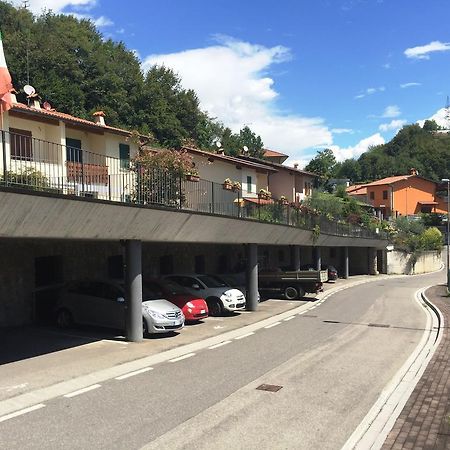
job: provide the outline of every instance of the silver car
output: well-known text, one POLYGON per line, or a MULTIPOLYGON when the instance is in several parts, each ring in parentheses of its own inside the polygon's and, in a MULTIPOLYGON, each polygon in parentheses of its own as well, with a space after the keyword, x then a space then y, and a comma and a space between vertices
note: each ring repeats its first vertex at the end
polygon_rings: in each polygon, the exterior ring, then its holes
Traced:
POLYGON ((210 315, 215 316, 222 315, 225 311, 232 312, 245 309, 246 303, 245 295, 239 290, 231 287, 223 281, 214 277, 202 274, 175 274, 164 277, 186 288, 188 292, 196 296, 200 296, 206 300, 210 315))
MULTIPOLYGON (((56 307, 56 322, 59 327, 66 328, 74 324, 97 325, 117 329, 125 329, 125 289, 123 284, 108 281, 90 280, 82 280, 68 283, 63 290, 56 307)), ((159 299, 155 293, 144 289, 143 294, 142 311, 144 336, 148 333, 165 333, 183 328, 185 319, 181 309, 164 299, 159 299)))

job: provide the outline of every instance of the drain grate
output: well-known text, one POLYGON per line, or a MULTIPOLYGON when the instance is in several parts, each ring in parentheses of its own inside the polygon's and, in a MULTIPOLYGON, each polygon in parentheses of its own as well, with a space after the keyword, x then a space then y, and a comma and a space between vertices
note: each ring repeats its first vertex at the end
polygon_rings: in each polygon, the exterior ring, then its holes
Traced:
POLYGON ((389 327, 391 326, 387 324, 385 324, 369 323, 368 326, 371 327, 390 328, 389 327))
POLYGON ((260 390, 271 392, 277 392, 283 387, 278 385, 262 384, 255 389, 260 390))

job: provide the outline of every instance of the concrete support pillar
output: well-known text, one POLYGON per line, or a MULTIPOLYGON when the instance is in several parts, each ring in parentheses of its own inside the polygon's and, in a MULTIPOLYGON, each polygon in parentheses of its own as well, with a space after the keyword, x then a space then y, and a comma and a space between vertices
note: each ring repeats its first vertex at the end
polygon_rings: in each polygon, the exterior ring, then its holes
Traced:
POLYGON ((343 254, 344 264, 344 271, 343 275, 344 279, 348 279, 349 277, 349 251, 348 247, 343 247, 343 251, 344 255, 343 254))
POLYGON ((296 245, 293 245, 290 247, 291 251, 291 269, 295 271, 296 271, 300 270, 301 262, 300 250, 300 246, 296 245))
POLYGON ((126 291, 127 295, 126 302, 126 337, 128 341, 135 342, 139 342, 143 340, 143 327, 142 304, 142 243, 138 240, 128 240, 125 242, 126 264, 126 291))
POLYGON ((246 246, 247 266, 247 288, 246 309, 249 311, 256 311, 258 304, 258 263, 257 244, 249 244, 246 246))
POLYGON ((321 270, 321 248, 319 247, 315 247, 315 262, 316 270, 321 270))
POLYGON ((368 250, 368 274, 371 275, 376 275, 378 274, 377 267, 377 253, 376 248, 369 247, 368 250))

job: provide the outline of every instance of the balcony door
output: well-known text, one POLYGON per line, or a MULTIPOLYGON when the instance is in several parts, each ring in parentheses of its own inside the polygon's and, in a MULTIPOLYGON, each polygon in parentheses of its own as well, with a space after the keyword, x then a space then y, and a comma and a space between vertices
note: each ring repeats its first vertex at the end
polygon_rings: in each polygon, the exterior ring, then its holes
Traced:
POLYGON ((82 163, 83 161, 82 159, 81 140, 69 138, 66 138, 66 160, 69 161, 73 162, 82 163))

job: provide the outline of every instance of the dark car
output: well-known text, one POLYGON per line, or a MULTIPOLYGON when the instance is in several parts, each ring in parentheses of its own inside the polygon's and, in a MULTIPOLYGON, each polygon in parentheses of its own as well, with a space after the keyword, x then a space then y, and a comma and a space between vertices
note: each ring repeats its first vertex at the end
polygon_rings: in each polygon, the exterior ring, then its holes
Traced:
MULTIPOLYGON (((322 265, 320 270, 327 270, 328 272, 328 281, 336 281, 338 278, 338 274, 337 270, 334 266, 330 265, 322 265)), ((316 265, 312 264, 301 265, 301 270, 317 270, 317 269, 316 265)))

